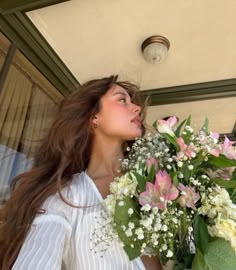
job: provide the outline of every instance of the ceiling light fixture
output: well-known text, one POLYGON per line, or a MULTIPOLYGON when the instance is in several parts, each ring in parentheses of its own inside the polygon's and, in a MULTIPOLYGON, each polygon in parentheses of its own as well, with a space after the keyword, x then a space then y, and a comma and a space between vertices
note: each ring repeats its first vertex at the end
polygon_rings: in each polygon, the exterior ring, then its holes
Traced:
POLYGON ((162 61, 167 55, 168 51, 170 47, 170 43, 168 39, 162 36, 158 35, 153 35, 155 36, 151 36, 144 40, 141 46, 141 49, 144 57, 147 62, 154 63, 162 61))

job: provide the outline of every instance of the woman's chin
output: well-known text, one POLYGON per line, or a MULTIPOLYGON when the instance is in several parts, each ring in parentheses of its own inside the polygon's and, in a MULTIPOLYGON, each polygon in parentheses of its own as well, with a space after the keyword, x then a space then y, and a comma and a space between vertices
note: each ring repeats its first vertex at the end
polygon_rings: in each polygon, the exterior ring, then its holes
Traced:
POLYGON ((126 140, 130 141, 135 140, 137 138, 141 137, 142 135, 142 131, 141 130, 138 132, 134 132, 136 133, 131 134, 128 136, 127 137, 128 139, 126 140))

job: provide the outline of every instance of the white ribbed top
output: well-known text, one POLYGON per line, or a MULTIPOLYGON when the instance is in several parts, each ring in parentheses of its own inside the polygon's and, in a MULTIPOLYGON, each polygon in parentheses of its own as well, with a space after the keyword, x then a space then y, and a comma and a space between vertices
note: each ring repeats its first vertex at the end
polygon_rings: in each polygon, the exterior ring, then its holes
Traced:
POLYGON ((57 270, 61 269, 72 270, 146 270, 140 258, 130 261, 122 247, 119 240, 115 239, 110 241, 110 246, 103 252, 99 245, 95 245, 94 231, 99 233, 100 227, 98 218, 101 212, 103 199, 92 179, 84 172, 81 173, 74 175, 71 185, 63 190, 63 194, 68 200, 74 204, 82 206, 90 206, 92 207, 77 208, 71 207, 63 202, 57 194, 48 198, 42 208, 46 210, 45 214, 38 215, 35 219, 27 237, 22 247, 18 257, 12 269, 15 270, 57 270))

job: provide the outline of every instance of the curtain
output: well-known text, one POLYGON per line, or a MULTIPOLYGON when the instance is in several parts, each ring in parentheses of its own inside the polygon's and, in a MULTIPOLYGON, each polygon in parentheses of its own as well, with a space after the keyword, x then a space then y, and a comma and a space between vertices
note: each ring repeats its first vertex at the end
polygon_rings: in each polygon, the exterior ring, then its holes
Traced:
POLYGON ((1 72, 2 66, 3 66, 6 55, 5 54, 1 49, 0 47, 0 70, 1 72))
MULTIPOLYGON (((35 80, 35 76, 30 76, 29 70, 27 72, 18 64, 14 62, 12 63, 2 90, 0 93, 0 206, 8 196, 10 183, 16 175, 29 169, 32 163, 32 158, 41 140, 45 135, 54 117, 55 112, 58 106, 58 101, 53 100, 53 95, 48 95, 49 90, 53 90, 45 88, 45 84, 41 85, 39 84, 40 80, 35 80)), ((54 87, 53 91, 57 91, 54 87)))

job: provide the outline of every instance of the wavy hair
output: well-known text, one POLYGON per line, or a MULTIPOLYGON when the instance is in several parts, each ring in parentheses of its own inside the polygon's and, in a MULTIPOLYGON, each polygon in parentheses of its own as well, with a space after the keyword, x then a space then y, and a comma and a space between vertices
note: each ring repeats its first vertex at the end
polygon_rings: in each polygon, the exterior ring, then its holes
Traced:
MULTIPOLYGON (((131 98, 132 102, 138 105, 142 105, 137 86, 129 82, 117 82, 118 76, 110 76, 110 77, 89 81, 81 86, 62 101, 55 119, 47 135, 42 142, 34 159, 34 164, 31 170, 19 175, 13 179, 11 187, 11 195, 0 211, 0 269, 10 270, 16 259, 27 234, 36 215, 45 212, 41 208, 44 201, 50 196, 58 192, 62 200, 73 207, 77 207, 68 202, 64 199, 61 192, 63 187, 69 185, 73 174, 78 173, 85 170, 89 162, 91 150, 92 138, 92 131, 89 122, 92 116, 99 112, 100 108, 100 98, 115 84, 121 86, 127 91, 131 98)), ((144 116, 144 111, 140 114, 144 116)), ((144 134, 144 125, 142 125, 143 129, 144 134)))

